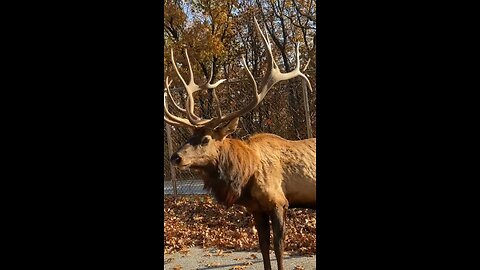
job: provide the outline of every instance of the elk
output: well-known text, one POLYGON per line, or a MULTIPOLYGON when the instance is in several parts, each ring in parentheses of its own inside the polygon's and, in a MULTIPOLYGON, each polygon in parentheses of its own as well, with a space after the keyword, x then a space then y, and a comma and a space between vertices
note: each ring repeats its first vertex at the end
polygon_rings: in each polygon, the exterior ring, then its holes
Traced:
POLYGON ((242 205, 253 215, 259 239, 259 244, 263 259, 264 269, 271 270, 269 254, 270 238, 270 219, 272 224, 274 240, 274 249, 278 270, 284 270, 283 260, 286 214, 288 208, 307 208, 316 209, 316 138, 294 141, 288 140, 273 134, 256 134, 245 140, 228 138, 237 128, 239 118, 257 107, 269 91, 276 83, 298 77, 303 78, 311 90, 310 82, 300 69, 300 57, 298 43, 296 47, 296 69, 287 73, 282 73, 275 62, 270 41, 262 32, 256 18, 254 22, 263 42, 267 49, 267 71, 259 87, 248 68, 244 57, 242 57, 242 63, 249 76, 252 86, 253 100, 239 110, 223 115, 214 89, 226 80, 223 79, 211 85, 212 76, 205 84, 199 85, 194 82, 193 73, 187 51, 185 51, 190 73, 190 80, 187 84, 178 69, 171 49, 171 59, 175 70, 187 93, 184 109, 175 103, 170 90, 171 81, 167 77, 164 92, 164 121, 171 125, 193 129, 193 135, 171 157, 171 164, 181 169, 192 169, 200 175, 204 183, 204 188, 212 193, 218 202, 228 207, 234 204, 242 205), (210 90, 216 105, 216 116, 209 119, 203 119, 194 114, 194 99, 193 94, 200 90, 210 90), (173 107, 186 115, 186 118, 173 115, 168 108, 168 102, 172 102, 173 107))

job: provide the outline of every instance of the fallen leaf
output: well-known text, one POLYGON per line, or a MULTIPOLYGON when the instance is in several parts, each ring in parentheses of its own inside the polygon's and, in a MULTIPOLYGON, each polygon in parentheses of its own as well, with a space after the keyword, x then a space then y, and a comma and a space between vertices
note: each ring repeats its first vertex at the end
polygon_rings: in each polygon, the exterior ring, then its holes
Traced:
MULTIPOLYGON (((235 205, 227 209, 215 201, 212 196, 200 196, 192 195, 175 198, 167 196, 164 199, 164 254, 171 254, 175 252, 188 253, 189 248, 195 246, 220 250, 248 251, 259 252, 258 237, 252 215, 246 212, 245 208, 235 205)), ((288 209, 285 230, 285 251, 293 255, 316 255, 316 211, 308 209, 288 209)), ((270 238, 273 239, 273 231, 270 238)), ((228 252, 224 251, 222 255, 228 252)))
POLYGON ((212 263, 208 263, 204 266, 209 267, 215 267, 220 265, 220 263, 214 262, 210 262, 212 263))

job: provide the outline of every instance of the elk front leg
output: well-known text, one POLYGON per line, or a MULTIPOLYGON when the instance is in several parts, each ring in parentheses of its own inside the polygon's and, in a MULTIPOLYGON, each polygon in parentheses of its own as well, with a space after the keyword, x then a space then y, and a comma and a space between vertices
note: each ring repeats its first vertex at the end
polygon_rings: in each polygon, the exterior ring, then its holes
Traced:
POLYGON ((274 240, 274 248, 275 254, 277 261, 278 270, 284 270, 283 261, 284 244, 285 236, 285 226, 287 207, 281 206, 276 206, 271 216, 272 220, 272 224, 274 240))
POLYGON ((263 259, 264 267, 265 270, 271 270, 271 265, 269 256, 270 236, 270 231, 269 216, 265 213, 257 212, 253 214, 255 224, 258 234, 259 244, 261 251, 263 259))

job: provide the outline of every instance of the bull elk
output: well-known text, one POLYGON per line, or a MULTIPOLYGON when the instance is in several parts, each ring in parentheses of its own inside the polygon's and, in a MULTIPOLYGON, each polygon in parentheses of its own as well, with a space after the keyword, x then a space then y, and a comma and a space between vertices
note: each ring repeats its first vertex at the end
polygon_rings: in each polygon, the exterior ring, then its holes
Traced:
POLYGON ((193 129, 193 136, 171 156, 171 163, 180 169, 191 169, 199 173, 204 183, 204 189, 211 191, 218 202, 224 204, 227 208, 235 204, 242 205, 253 215, 259 239, 259 244, 263 258, 264 269, 271 269, 269 254, 270 236, 270 219, 272 223, 274 239, 274 250, 279 270, 283 270, 284 235, 287 209, 296 207, 316 209, 316 138, 295 141, 291 141, 272 134, 257 134, 245 140, 226 138, 237 129, 239 117, 256 108, 264 98, 269 90, 277 83, 299 77, 306 81, 307 85, 311 90, 310 82, 300 69, 299 48, 297 43, 296 50, 296 69, 287 73, 282 73, 275 62, 270 41, 261 31, 256 19, 255 25, 267 50, 267 71, 259 87, 242 56, 242 63, 249 76, 252 86, 253 100, 240 110, 224 115, 222 114, 215 88, 226 80, 221 80, 214 84, 210 83, 212 78, 202 86, 195 83, 191 66, 187 51, 185 51, 190 73, 190 82, 187 84, 179 72, 171 50, 171 58, 175 70, 187 92, 187 96, 184 109, 175 103, 170 90, 171 81, 167 78, 164 93, 164 121, 171 125, 193 129), (212 90, 212 95, 216 105, 216 116, 209 119, 203 119, 194 114, 194 94, 197 90, 212 90), (171 101, 174 108, 186 114, 186 118, 175 116, 169 111, 167 101, 171 101))

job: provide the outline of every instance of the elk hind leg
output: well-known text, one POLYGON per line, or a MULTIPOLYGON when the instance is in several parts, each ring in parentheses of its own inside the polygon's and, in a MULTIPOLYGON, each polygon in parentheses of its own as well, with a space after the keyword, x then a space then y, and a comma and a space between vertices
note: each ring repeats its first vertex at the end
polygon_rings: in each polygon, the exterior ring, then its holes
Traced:
POLYGON ((273 211, 272 216, 271 214, 273 232, 274 240, 274 249, 277 262, 278 270, 284 270, 283 259, 284 246, 285 236, 285 229, 286 215, 288 206, 277 205, 273 211))
POLYGON ((271 266, 269 254, 270 238, 270 232, 269 215, 261 212, 257 212, 253 214, 255 222, 255 226, 257 230, 258 234, 259 244, 261 251, 263 259, 264 267, 265 270, 271 270, 271 266))

